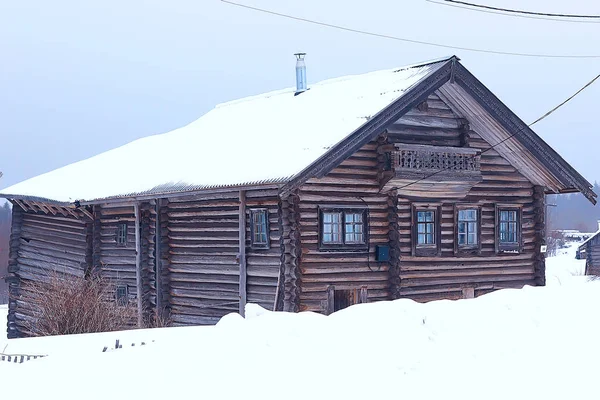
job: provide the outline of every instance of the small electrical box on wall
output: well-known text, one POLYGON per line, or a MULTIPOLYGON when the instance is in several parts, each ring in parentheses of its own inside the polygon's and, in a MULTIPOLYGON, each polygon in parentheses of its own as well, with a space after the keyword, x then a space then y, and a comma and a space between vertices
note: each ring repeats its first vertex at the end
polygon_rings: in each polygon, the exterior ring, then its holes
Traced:
POLYGON ((389 255, 389 246, 387 245, 376 245, 375 250, 376 254, 376 258, 375 256, 377 262, 385 262, 389 261, 390 256, 389 255))

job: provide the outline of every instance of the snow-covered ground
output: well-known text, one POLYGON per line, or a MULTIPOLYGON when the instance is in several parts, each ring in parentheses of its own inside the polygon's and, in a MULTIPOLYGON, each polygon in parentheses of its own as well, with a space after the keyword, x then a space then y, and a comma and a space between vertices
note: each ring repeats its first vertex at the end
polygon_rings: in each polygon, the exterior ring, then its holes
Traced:
POLYGON ((235 314, 228 315, 215 327, 172 328, 5 341, 7 353, 42 353, 50 356, 18 365, 0 362, 1 397, 49 397, 98 399, 143 398, 267 399, 384 398, 434 399, 600 399, 597 375, 600 349, 591 338, 600 333, 600 281, 589 281, 579 276, 583 262, 574 259, 572 247, 564 254, 548 259, 548 286, 543 288, 526 287, 522 290, 502 290, 472 300, 440 301, 421 304, 406 300, 357 305, 327 317, 311 313, 272 313, 249 304, 246 320, 235 314), (117 338, 125 345, 123 349, 102 353, 103 346, 112 346, 117 338))

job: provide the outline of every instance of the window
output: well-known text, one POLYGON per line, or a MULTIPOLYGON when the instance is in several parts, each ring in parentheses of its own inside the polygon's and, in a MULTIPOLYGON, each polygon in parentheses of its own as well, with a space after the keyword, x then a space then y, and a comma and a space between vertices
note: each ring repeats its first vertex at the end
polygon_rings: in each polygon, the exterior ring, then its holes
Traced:
POLYGON ((251 225, 251 247, 256 248, 269 249, 269 233, 268 214, 268 210, 264 209, 250 209, 251 225))
POLYGON ((121 306, 124 306, 128 304, 128 286, 126 285, 117 285, 116 287, 116 291, 115 295, 117 304, 121 306))
POLYGON ((367 242, 367 225, 366 210, 348 209, 320 209, 320 248, 325 249, 365 249, 368 247, 367 242))
POLYGON ((520 251, 520 208, 498 207, 497 210, 497 246, 499 251, 520 251))
POLYGON ((116 241, 118 245, 125 246, 127 243, 127 224, 125 223, 119 223, 117 227, 116 241))
POLYGON ((435 211, 417 211, 417 246, 435 245, 435 211))
POLYGON ((440 240, 439 222, 438 220, 440 213, 440 205, 433 205, 429 204, 425 205, 417 204, 413 204, 412 225, 412 254, 416 256, 433 256, 438 255, 440 248, 439 244, 440 240))
POLYGON ((478 245, 478 209, 458 209, 457 224, 457 241, 459 247, 473 247, 478 245))

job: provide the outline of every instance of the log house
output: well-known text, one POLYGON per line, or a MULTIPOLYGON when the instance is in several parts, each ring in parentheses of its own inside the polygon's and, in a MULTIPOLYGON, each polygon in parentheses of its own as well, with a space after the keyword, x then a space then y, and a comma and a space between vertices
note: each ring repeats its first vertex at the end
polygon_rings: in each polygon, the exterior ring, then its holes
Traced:
POLYGON ((42 280, 51 271, 83 277, 96 272, 114 284, 115 300, 138 306, 138 326, 153 315, 168 316, 173 325, 215 324, 224 314, 243 311, 249 301, 271 310, 330 313, 356 303, 408 298, 418 301, 470 298, 499 289, 545 284, 544 243, 545 194, 580 192, 595 204, 596 195, 590 184, 468 71, 455 57, 408 67, 321 82, 306 88, 289 89, 221 105, 185 128, 141 140, 2 190, 2 195, 13 203, 12 233, 10 241, 8 337, 28 336, 25 322, 34 317, 22 289, 23 281, 42 280), (139 170, 139 164, 160 160, 156 171, 139 170), (121 170, 139 172, 135 179, 120 179, 121 170), (224 146, 216 136, 226 137, 234 146, 224 146))

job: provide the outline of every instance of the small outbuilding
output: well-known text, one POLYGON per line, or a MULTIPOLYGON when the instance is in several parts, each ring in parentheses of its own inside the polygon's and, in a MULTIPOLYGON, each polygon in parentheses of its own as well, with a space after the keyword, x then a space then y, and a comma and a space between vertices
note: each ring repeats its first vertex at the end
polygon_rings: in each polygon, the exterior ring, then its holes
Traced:
POLYGON ((599 226, 599 230, 587 239, 578 247, 577 254, 577 259, 586 259, 585 275, 600 275, 600 219, 598 222, 599 226))

